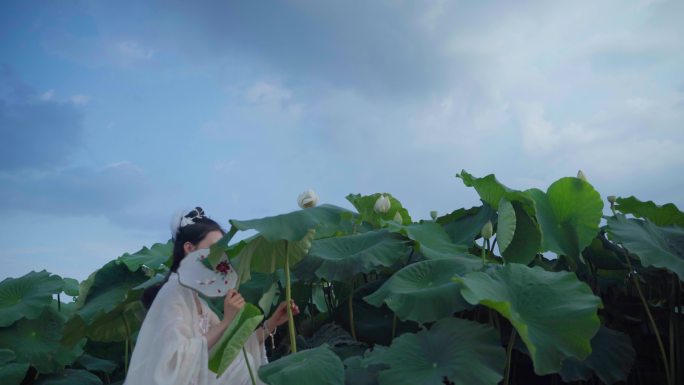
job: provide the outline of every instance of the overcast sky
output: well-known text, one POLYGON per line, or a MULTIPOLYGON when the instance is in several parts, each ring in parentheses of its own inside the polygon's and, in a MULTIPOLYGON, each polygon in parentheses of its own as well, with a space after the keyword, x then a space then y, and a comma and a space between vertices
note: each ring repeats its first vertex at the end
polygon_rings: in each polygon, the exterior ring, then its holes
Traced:
POLYGON ((678 1, 375 1, 163 1, 3 1, 0 7, 0 219, 0 279, 42 269, 80 279, 122 253, 168 240, 170 215, 179 208, 199 206, 225 226, 229 218, 246 219, 295 211, 297 194, 312 187, 324 202, 352 208, 343 198, 349 193, 389 192, 403 202, 415 220, 478 204, 478 195, 453 176, 463 169, 477 176, 493 173, 512 189, 545 188, 555 180, 582 170, 604 198, 613 194, 684 206, 684 1, 678 1))

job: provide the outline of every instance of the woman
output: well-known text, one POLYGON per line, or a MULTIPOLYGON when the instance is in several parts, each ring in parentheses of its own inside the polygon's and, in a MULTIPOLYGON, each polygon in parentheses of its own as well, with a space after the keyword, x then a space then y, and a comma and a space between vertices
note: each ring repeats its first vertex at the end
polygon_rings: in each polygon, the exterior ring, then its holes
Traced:
MULTIPOLYGON (((178 217, 172 225, 172 233, 174 241, 173 260, 169 274, 163 286, 152 287, 144 293, 142 300, 149 309, 140 330, 124 385, 252 385, 244 354, 239 354, 220 378, 208 369, 209 351, 219 340, 228 326, 246 302, 236 290, 230 290, 224 298, 224 317, 222 321, 198 295, 196 291, 179 284, 177 271, 183 258, 194 250, 208 248, 223 236, 224 232, 216 222, 206 217, 199 206, 189 213, 178 217)), ((244 346, 257 384, 262 384, 256 373, 259 367, 267 362, 264 340, 280 325, 288 321, 286 303, 282 302, 271 317, 252 334, 244 346)), ((299 314, 299 308, 292 302, 292 313, 299 314)))

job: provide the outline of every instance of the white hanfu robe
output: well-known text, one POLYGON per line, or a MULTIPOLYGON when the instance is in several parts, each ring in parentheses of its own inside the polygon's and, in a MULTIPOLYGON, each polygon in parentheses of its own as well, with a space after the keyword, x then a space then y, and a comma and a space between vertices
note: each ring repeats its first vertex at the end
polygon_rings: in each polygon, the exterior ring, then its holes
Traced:
MULTIPOLYGON (((168 282, 163 285, 143 321, 131 359, 124 385, 252 385, 243 352, 237 356, 221 377, 216 378, 216 374, 208 369, 208 344, 202 330, 212 326, 220 322, 217 316, 202 299, 196 300, 196 291, 180 285, 177 273, 171 273, 168 282), (201 306, 204 317, 200 317, 197 305, 198 301, 201 306)), ((257 376, 258 368, 268 362, 264 345, 260 344, 255 331, 244 345, 257 385, 265 385, 257 376)))

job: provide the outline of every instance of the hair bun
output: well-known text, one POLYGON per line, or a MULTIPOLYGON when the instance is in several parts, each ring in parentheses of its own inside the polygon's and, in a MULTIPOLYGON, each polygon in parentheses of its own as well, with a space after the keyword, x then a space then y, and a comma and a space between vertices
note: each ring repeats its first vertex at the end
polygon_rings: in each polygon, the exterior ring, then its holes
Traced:
POLYGON ((194 224, 197 219, 206 217, 204 211, 201 207, 198 206, 191 210, 185 209, 180 209, 176 211, 172 217, 170 225, 171 232, 173 241, 176 237, 176 236, 182 227, 189 225, 194 224))

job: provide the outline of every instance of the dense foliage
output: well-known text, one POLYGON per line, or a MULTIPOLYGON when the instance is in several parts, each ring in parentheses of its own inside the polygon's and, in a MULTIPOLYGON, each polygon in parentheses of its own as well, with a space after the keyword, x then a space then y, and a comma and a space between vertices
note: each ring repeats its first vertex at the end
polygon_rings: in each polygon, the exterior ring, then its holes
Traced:
MULTIPOLYGON (((278 332, 274 349, 267 343, 272 362, 255 373, 268 384, 503 384, 614 383, 675 385, 684 379, 682 281, 684 277, 684 214, 672 204, 658 205, 636 199, 608 197, 611 215, 605 215, 602 197, 583 176, 561 178, 546 189, 512 190, 490 175, 479 179, 463 171, 457 176, 480 195, 482 205, 415 222, 400 202, 389 194, 347 195, 355 211, 329 205, 314 206, 310 198, 304 209, 271 217, 228 223, 233 231, 256 230, 256 235, 238 242, 221 241, 217 246, 228 254, 241 276, 240 292, 267 314, 279 301, 291 296, 303 311, 278 332)), ((41 271, 0 281, 0 384, 121 384, 145 311, 139 299, 143 289, 162 280, 168 271, 171 243, 159 244, 113 259, 82 282, 41 271), (74 298, 71 302, 61 301, 65 294, 74 298)), ((222 300, 211 303, 220 315, 222 300)))

